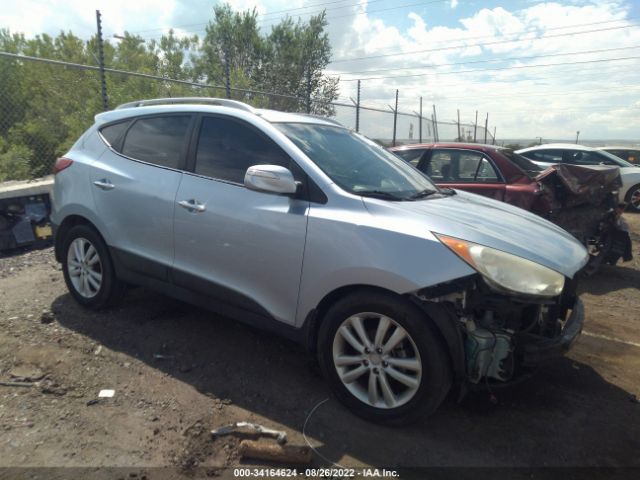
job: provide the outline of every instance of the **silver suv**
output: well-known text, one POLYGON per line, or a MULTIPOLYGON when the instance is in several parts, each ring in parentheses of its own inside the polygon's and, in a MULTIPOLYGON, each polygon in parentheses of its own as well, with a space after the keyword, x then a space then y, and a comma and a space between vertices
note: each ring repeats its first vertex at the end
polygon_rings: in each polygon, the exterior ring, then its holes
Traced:
POLYGON ((369 140, 332 121, 311 116, 256 109, 239 102, 214 99, 158 99, 127 104, 96 116, 96 121, 55 165, 53 220, 56 226, 55 250, 71 295, 86 308, 102 308, 121 298, 127 284, 142 285, 297 340, 317 354, 322 369, 338 399, 360 416, 379 422, 402 423, 433 412, 453 388, 463 392, 472 384, 509 382, 542 361, 564 353, 580 334, 584 315, 581 302, 575 295, 575 276, 589 258, 581 244, 559 227, 514 206, 459 191, 437 188, 427 176, 369 140))

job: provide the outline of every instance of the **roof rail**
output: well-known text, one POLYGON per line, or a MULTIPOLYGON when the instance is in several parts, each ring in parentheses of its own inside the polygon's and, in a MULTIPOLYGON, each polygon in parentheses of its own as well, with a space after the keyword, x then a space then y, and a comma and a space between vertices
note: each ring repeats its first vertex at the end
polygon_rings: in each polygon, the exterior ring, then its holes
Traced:
POLYGON ((116 109, 132 108, 146 106, 176 104, 205 104, 235 108, 253 113, 255 113, 255 109, 249 105, 239 101, 226 99, 206 97, 177 97, 173 98, 161 98, 135 101, 122 104, 116 107, 116 109))
POLYGON ((299 113, 297 114, 303 116, 317 119, 322 120, 335 125, 337 126, 344 127, 344 125, 338 121, 334 119, 320 115, 315 114, 299 113))

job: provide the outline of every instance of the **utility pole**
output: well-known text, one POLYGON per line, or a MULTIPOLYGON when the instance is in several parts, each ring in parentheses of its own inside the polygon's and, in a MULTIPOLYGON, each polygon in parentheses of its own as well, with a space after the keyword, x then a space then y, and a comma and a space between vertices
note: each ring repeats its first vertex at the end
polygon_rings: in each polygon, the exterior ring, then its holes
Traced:
POLYGON ((356 123, 355 128, 356 132, 359 132, 360 120, 360 110, 361 88, 361 82, 359 79, 357 82, 357 87, 356 108, 356 123))
POLYGON ((476 143, 477 143, 477 134, 478 116, 478 112, 476 109, 475 116, 474 133, 473 138, 473 142, 476 143))
POLYGON ((488 121, 489 115, 487 111, 487 113, 485 122, 484 137, 484 144, 487 144, 488 126, 488 121))
POLYGON ((496 126, 494 126, 493 139, 493 140, 492 144, 495 145, 496 143, 496 126))
POLYGON ((580 136, 580 131, 577 131, 576 134, 576 142, 574 143, 578 144, 579 134, 580 136))
POLYGON ((393 127, 393 133, 392 146, 396 146, 396 138, 397 124, 398 102, 399 91, 397 88, 396 92, 395 101, 395 109, 393 109, 394 114, 393 127))
POLYGON ((99 72, 101 87, 101 92, 103 111, 108 110, 108 100, 106 82, 105 72, 104 57, 104 53, 102 32, 101 19, 101 14, 99 10, 96 10, 97 35, 98 57, 99 68, 99 72))
POLYGON ((460 113, 458 108, 457 110, 457 122, 458 140, 456 141, 461 142, 462 140, 461 136, 460 123, 460 113))

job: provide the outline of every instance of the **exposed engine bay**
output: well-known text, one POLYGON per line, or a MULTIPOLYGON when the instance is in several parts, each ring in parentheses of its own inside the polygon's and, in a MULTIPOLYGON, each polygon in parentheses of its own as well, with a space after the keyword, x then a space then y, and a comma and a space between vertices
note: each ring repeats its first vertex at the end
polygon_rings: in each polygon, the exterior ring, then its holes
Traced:
POLYGON ((567 279, 563 292, 559 297, 545 299, 520 297, 496 292, 478 274, 455 282, 420 291, 419 296, 422 301, 436 304, 447 311, 450 319, 454 320, 461 339, 466 380, 473 384, 489 381, 509 382, 544 361, 561 355, 581 332, 582 324, 574 324, 571 312, 580 303, 575 294, 576 282, 567 279), (446 289, 451 292, 442 294, 446 289))

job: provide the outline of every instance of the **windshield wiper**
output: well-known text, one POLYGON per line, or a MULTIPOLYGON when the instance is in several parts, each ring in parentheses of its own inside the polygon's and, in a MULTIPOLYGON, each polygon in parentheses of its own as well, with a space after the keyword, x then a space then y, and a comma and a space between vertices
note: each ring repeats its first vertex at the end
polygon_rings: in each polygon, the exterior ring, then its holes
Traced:
POLYGON ((378 190, 364 190, 360 191, 353 192, 358 195, 370 197, 390 200, 397 201, 404 201, 405 198, 396 195, 392 193, 378 190))
POLYGON ((442 187, 439 189, 441 194, 451 196, 456 195, 456 191, 454 189, 447 187, 442 187))
POLYGON ((437 190, 429 189, 424 189, 408 197, 409 200, 415 200, 423 198, 425 198, 434 194, 438 193, 438 191, 437 190))

